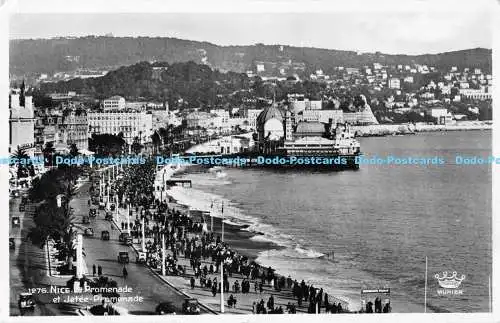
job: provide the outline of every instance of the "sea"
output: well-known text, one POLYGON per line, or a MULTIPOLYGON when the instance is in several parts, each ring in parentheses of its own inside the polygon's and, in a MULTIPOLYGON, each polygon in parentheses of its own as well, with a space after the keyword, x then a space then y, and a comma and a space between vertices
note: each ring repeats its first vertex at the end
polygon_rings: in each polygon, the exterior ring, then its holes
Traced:
POLYGON ((256 233, 251 239, 271 242, 280 247, 259 251, 257 262, 275 268, 280 273, 322 288, 330 294, 348 302, 350 310, 359 310, 363 301, 369 301, 372 294, 360 294, 365 289, 389 289, 390 293, 385 295, 390 301, 393 312, 424 312, 424 298, 427 297, 427 312, 487 312, 489 308, 489 279, 492 273, 492 195, 491 164, 477 164, 477 158, 491 156, 492 131, 425 132, 409 136, 395 136, 371 138, 360 138, 362 150, 366 158, 377 157, 441 159, 445 163, 425 165, 391 164, 362 164, 359 170, 345 171, 286 170, 250 168, 217 168, 184 172, 182 176, 193 180, 193 188, 173 187, 169 193, 181 203, 191 205, 192 209, 212 210, 216 216, 224 215, 225 222, 244 226, 244 230, 256 233), (461 282, 451 292, 438 284, 444 277, 452 277, 454 272, 461 282), (471 161, 476 157, 476 164, 457 164, 457 157, 471 161))

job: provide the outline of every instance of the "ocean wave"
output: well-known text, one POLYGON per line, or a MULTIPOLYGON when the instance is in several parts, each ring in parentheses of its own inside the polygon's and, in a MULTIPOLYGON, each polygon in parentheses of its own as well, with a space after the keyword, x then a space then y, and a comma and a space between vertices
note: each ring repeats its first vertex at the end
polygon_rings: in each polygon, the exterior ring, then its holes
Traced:
POLYGON ((303 255, 307 257, 305 258, 317 258, 325 256, 325 254, 309 249, 304 249, 299 246, 296 246, 294 250, 298 253, 303 255))

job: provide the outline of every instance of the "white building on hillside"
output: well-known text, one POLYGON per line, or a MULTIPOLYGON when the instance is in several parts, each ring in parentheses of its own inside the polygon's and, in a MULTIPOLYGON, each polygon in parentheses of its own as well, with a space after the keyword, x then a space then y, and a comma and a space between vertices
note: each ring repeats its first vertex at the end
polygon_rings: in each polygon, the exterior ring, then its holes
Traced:
POLYGON ((120 96, 113 96, 109 98, 104 100, 103 101, 103 107, 105 111, 114 110, 121 110, 125 109, 126 103, 124 98, 120 96))

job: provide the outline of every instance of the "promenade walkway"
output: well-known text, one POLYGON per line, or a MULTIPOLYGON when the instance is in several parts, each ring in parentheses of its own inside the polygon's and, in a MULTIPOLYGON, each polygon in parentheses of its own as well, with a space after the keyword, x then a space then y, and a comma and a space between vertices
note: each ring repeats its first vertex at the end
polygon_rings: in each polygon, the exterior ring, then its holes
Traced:
MULTIPOLYGON (((260 279, 254 280, 249 279, 250 285, 249 292, 244 294, 241 291, 241 285, 243 280, 248 278, 238 273, 233 273, 228 279, 230 288, 229 292, 224 292, 224 307, 225 313, 240 314, 248 314, 253 312, 254 308, 254 301, 257 305, 262 299, 266 307, 270 296, 272 295, 274 299, 274 308, 282 308, 285 312, 288 304, 293 304, 297 313, 307 313, 309 302, 304 301, 300 307, 297 303, 297 299, 293 297, 292 289, 287 288, 283 288, 278 292, 273 285, 266 282, 262 285, 262 292, 259 287, 260 279), (237 301, 236 306, 232 307, 228 307, 228 300, 231 294, 237 301), (237 280, 240 286, 239 292, 233 291, 233 286, 237 280)), ((207 287, 201 287, 200 279, 195 279, 195 287, 191 288, 191 279, 195 277, 195 272, 191 266, 189 258, 185 258, 183 254, 177 254, 177 266, 182 266, 185 270, 185 274, 181 276, 173 276, 169 275, 161 276, 161 266, 153 269, 163 279, 190 297, 196 298, 200 302, 216 312, 220 312, 220 293, 213 295, 211 289, 207 287)), ((127 209, 118 208, 118 212, 114 216, 114 221, 120 231, 123 223, 126 229, 127 217, 127 209)), ((161 186, 162 181, 173 176, 174 170, 168 166, 164 168, 165 174, 161 171, 157 172, 155 186, 161 186)), ((209 273, 206 278, 213 280, 221 281, 220 272, 211 274, 209 273)), ((130 218, 131 225, 141 217, 133 209, 130 218)), ((201 267, 215 265, 210 258, 201 260, 201 267)), ((134 241, 133 246, 136 251, 141 251, 141 244, 140 239, 134 241)), ((167 202, 168 208, 180 210, 181 206, 171 202, 167 202)), ((166 196, 155 189, 155 198, 160 200, 160 194, 165 202, 166 196)), ((151 228, 155 225, 161 225, 153 220, 150 220, 147 227, 151 228)), ((166 255, 174 256, 172 251, 167 247, 166 255)), ((196 234, 192 233, 187 233, 187 238, 191 238, 196 234)), ((321 308, 319 312, 324 312, 325 308, 321 308)))

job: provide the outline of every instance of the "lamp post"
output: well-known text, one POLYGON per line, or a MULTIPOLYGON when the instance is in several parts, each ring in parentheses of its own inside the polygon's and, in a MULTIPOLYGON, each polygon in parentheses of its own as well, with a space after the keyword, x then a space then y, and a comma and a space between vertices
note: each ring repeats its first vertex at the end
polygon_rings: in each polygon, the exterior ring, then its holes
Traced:
POLYGON ((165 259, 166 261, 165 251, 166 247, 165 246, 165 236, 163 232, 162 234, 162 266, 161 265, 162 276, 165 276, 165 259))
POLYGON ((130 237, 130 202, 128 205, 127 220, 127 231, 130 237))
POLYGON ((210 211, 210 216, 211 224, 210 229, 213 234, 213 205, 214 201, 212 200, 210 211))
POLYGON ((144 217, 142 217, 141 224, 142 232, 142 236, 141 247, 143 252, 145 252, 145 229, 144 224, 145 226, 144 217))
MULTIPOLYGON (((221 313, 224 313, 224 276, 223 278, 224 270, 224 256, 221 261, 221 263, 220 268, 221 266, 220 275, 221 286, 220 305, 220 309, 221 313)), ((224 219, 223 208, 224 206, 222 202, 221 217, 222 215, 222 236, 221 241, 223 244, 224 238, 224 219)))
POLYGON ((115 215, 117 219, 118 217, 118 210, 119 200, 117 195, 115 195, 115 215))

